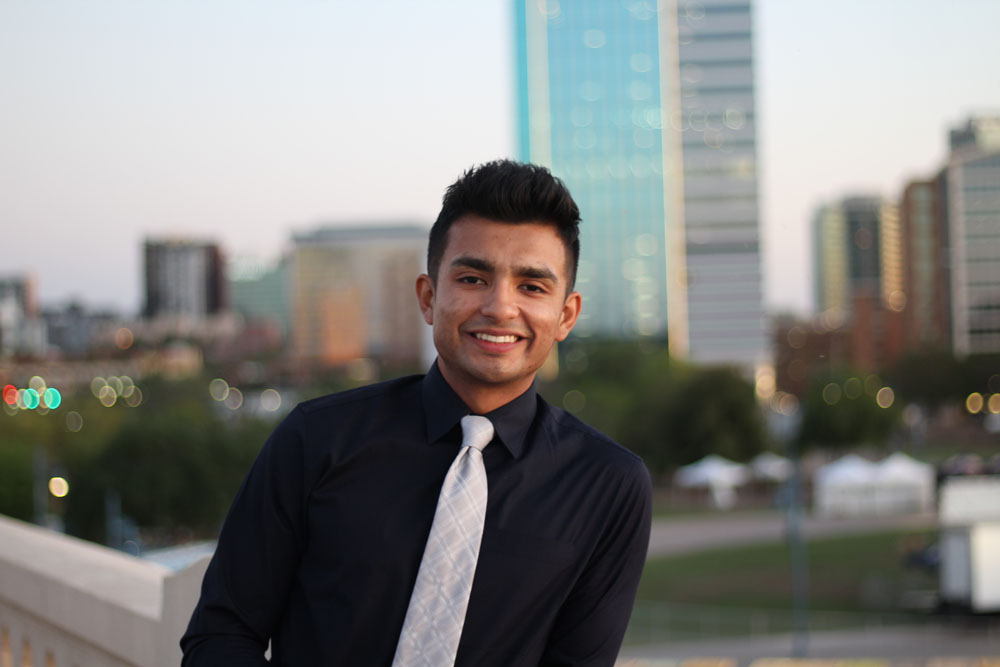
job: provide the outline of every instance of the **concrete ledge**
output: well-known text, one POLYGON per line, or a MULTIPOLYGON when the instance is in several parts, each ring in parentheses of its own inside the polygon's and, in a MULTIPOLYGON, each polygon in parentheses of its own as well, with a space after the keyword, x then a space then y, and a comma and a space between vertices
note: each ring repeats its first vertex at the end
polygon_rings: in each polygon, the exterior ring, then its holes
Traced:
POLYGON ((178 642, 196 601, 203 573, 210 559, 206 557, 178 574, 166 567, 0 515, 0 626, 7 630, 13 654, 20 656, 26 641, 31 644, 34 664, 45 664, 51 654, 57 665, 177 665, 181 658, 178 642))

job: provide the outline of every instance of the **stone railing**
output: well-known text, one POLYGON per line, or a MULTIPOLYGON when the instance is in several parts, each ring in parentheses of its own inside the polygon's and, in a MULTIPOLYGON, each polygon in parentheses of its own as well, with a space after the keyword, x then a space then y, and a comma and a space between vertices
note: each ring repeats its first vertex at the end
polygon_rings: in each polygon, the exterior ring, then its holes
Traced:
POLYGON ((0 516, 0 667, 176 667, 182 658, 178 643, 199 595, 201 581, 210 557, 206 557, 179 572, 101 546, 0 516))

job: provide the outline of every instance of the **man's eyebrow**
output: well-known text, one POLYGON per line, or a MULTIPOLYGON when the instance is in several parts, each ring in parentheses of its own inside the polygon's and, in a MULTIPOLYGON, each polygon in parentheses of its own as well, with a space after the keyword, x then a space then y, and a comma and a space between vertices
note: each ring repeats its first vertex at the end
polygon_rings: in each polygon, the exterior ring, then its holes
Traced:
MULTIPOLYGON (((543 266, 524 266, 514 266, 513 271, 514 275, 524 278, 549 281, 553 283, 558 283, 559 279, 557 275, 547 267, 543 266)), ((462 255, 452 260, 451 267, 462 267, 491 273, 495 272, 496 268, 495 264, 487 260, 477 257, 466 255, 462 255)))
POLYGON ((513 269, 516 276, 527 278, 549 281, 555 283, 559 282, 558 276, 552 271, 546 267, 530 266, 518 266, 513 269))
POLYGON ((482 271, 491 272, 495 270, 495 265, 488 261, 480 258, 464 255, 456 258, 450 263, 454 267, 464 267, 482 271))

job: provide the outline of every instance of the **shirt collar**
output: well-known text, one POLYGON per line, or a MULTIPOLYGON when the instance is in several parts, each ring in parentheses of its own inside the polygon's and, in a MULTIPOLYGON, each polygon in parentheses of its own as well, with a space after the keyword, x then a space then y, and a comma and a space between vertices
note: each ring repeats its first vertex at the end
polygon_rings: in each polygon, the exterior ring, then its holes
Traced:
MULTIPOLYGON (((472 413, 443 377, 435 361, 422 381, 422 399, 425 413, 428 442, 433 443, 441 439, 459 423, 462 417, 472 413)), ((497 438, 514 458, 520 458, 524 450, 526 437, 537 410, 537 404, 535 382, 518 397, 485 415, 493 424, 497 438)))

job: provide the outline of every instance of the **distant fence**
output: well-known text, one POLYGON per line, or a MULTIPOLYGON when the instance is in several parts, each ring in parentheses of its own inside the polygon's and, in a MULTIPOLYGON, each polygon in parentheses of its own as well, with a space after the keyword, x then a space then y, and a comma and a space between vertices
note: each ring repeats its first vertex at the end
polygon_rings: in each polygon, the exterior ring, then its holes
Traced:
MULTIPOLYGON (((656 644, 671 641, 695 640, 724 637, 747 637, 793 633, 797 628, 795 613, 786 609, 739 608, 656 602, 638 600, 635 605, 625 640, 626 645, 656 644)), ((883 613, 822 611, 810 610, 807 616, 809 632, 846 629, 872 629, 942 622, 942 618, 926 613, 883 613)))

